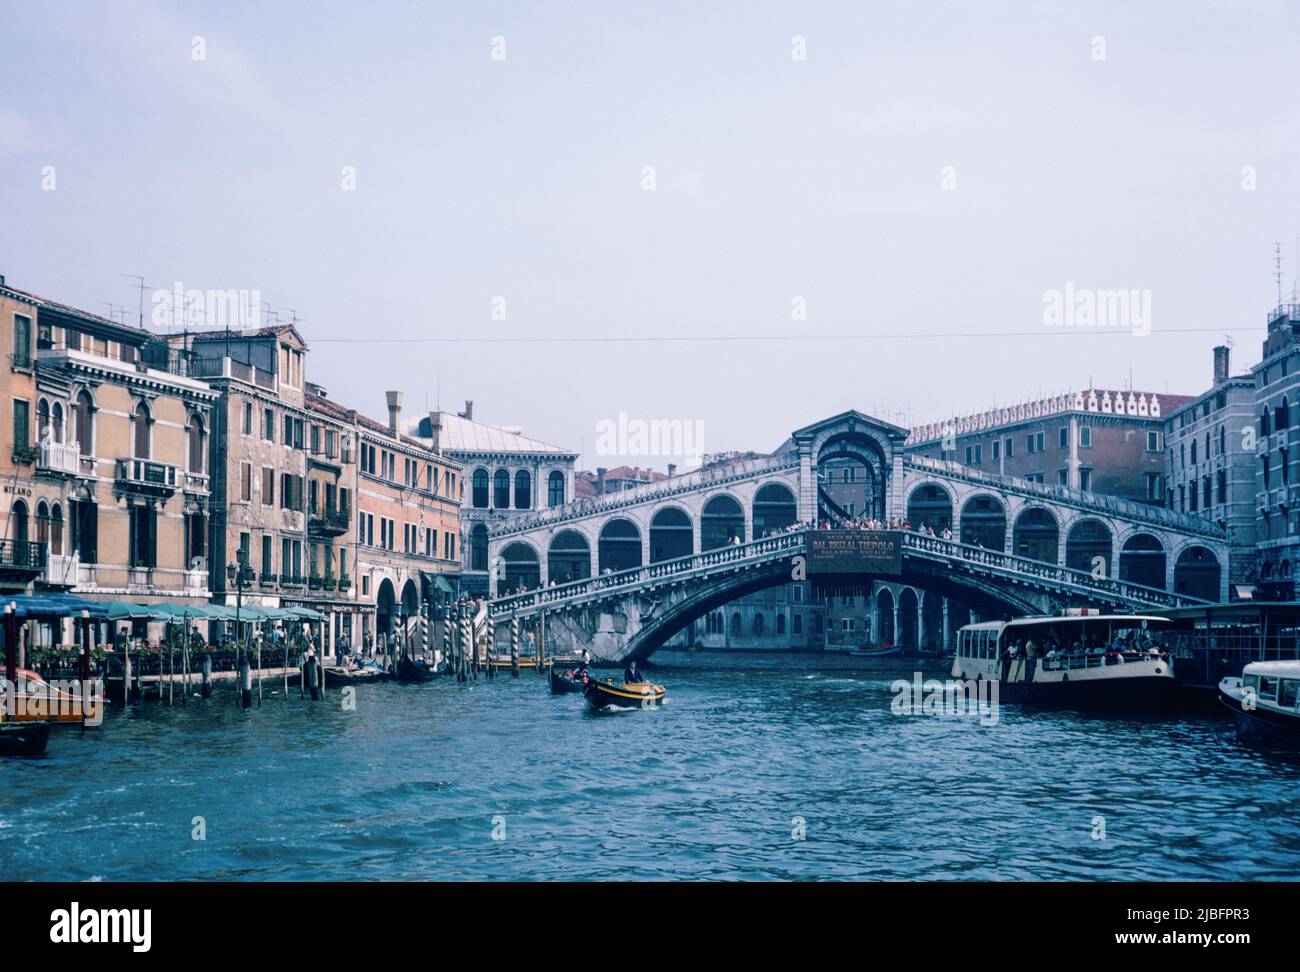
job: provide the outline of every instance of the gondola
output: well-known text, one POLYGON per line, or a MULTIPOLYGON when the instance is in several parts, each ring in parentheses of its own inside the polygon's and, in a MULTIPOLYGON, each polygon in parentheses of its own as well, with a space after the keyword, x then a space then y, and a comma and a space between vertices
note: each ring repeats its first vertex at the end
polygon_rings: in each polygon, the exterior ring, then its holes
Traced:
POLYGON ((423 662, 404 658, 397 662, 396 669, 396 677, 399 682, 410 683, 428 681, 437 677, 438 673, 435 669, 423 662))
POLYGON ((572 671, 561 672, 552 667, 550 671, 550 690, 552 694, 582 693, 585 686, 582 678, 574 678, 572 671))
POLYGON ((51 724, 47 722, 0 723, 0 756, 39 756, 45 752, 51 730, 51 724))
POLYGON ((392 678, 391 674, 377 667, 362 667, 347 669, 340 666, 326 666, 325 671, 326 686, 341 686, 386 681, 392 678))
POLYGON ((609 707, 632 708, 648 708, 658 705, 663 701, 665 694, 664 686, 648 682, 615 684, 588 679, 584 689, 584 697, 591 708, 599 710, 609 707))

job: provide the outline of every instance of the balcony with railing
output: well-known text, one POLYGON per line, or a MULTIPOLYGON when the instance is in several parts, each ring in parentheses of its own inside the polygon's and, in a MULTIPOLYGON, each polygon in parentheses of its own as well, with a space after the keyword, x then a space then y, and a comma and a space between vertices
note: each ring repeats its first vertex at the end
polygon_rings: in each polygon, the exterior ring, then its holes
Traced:
POLYGON ((180 476, 179 468, 175 465, 143 459, 122 458, 117 460, 116 480, 119 487, 130 491, 160 495, 170 495, 175 492, 180 476))
POLYGON ((47 549, 44 545, 36 542, 15 540, 0 540, 0 572, 9 573, 39 574, 45 569, 47 549))
POLYGON ((39 581, 44 585, 50 587, 76 587, 81 581, 80 561, 78 555, 47 554, 45 567, 40 576, 39 581))
POLYGON ((347 531, 351 523, 350 507, 337 507, 328 505, 310 510, 308 517, 308 529, 311 534, 324 537, 333 537, 341 535, 347 531))
POLYGON ((188 595, 205 595, 208 590, 208 570, 184 570, 183 575, 183 582, 184 592, 188 595))
POLYGON ((278 380, 275 374, 228 357, 205 357, 195 355, 183 360, 187 374, 194 377, 211 378, 228 378, 242 381, 273 392, 278 391, 278 380))
POLYGON ((77 442, 43 442, 39 447, 39 455, 37 459, 37 468, 39 472, 73 476, 80 472, 80 448, 77 442))

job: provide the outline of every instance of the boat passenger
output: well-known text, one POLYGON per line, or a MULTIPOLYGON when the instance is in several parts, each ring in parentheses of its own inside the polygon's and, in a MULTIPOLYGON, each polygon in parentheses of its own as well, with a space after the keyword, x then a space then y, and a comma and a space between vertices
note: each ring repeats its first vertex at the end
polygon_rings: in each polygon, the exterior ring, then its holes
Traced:
POLYGON ((625 669, 624 680, 626 684, 639 684, 645 681, 643 675, 638 671, 635 659, 629 661, 627 668, 625 669))

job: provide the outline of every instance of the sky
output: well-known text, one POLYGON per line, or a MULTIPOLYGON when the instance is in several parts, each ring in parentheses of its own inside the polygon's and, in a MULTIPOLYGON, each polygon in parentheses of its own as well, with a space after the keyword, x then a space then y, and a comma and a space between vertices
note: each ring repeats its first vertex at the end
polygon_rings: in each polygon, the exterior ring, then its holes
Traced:
POLYGON ((1282 291, 1292 293, 1300 228, 1300 134, 1295 62, 1300 5, 1277 3, 530 3, 64 2, 0 0, 7 43, 0 67, 0 272, 11 286, 135 323, 143 276, 146 318, 156 289, 257 290, 281 323, 295 318, 311 349, 307 374, 335 399, 383 419, 385 390, 404 391, 407 416, 474 400, 474 416, 582 452, 581 466, 690 464, 696 452, 774 449, 792 430, 852 407, 906 426, 1089 386, 1197 394, 1211 381, 1211 347, 1230 338, 1235 372, 1258 362, 1266 314, 1278 301, 1273 244, 1282 243, 1282 291), (684 423, 686 442, 644 443, 608 432, 650 421, 684 423), (1106 291, 1130 297, 1101 318, 1106 291))

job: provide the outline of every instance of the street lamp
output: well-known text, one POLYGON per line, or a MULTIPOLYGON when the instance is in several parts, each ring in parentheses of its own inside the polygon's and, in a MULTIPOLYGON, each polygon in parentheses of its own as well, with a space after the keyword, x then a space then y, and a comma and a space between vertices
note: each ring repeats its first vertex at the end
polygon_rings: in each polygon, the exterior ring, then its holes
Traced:
POLYGON ((229 583, 235 587, 237 595, 237 609, 236 614, 237 638, 242 638, 242 594, 245 587, 251 584, 252 572, 247 562, 247 552, 241 548, 236 551, 237 559, 237 565, 228 563, 226 570, 229 583))

